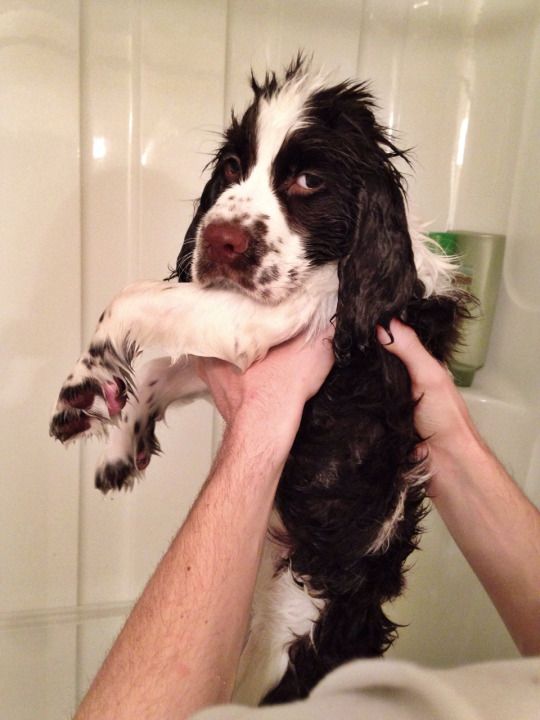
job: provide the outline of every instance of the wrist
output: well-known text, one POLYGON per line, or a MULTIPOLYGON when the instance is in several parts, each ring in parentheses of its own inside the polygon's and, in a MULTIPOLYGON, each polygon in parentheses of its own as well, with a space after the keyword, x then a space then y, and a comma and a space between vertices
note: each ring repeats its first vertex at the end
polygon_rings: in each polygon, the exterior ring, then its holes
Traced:
POLYGON ((262 406, 257 406, 250 403, 240 407, 227 425, 226 435, 234 442, 240 443, 243 450, 247 455, 272 457, 274 462, 283 465, 288 455, 299 427, 302 413, 301 409, 296 413, 279 411, 262 406))
POLYGON ((493 460, 493 455, 471 423, 464 423, 461 427, 457 428, 455 434, 443 442, 432 442, 429 446, 429 460, 432 477, 430 484, 430 495, 434 498, 441 494, 445 494, 447 490, 451 493, 455 493, 460 483, 464 483, 471 489, 478 474, 479 467, 493 460))

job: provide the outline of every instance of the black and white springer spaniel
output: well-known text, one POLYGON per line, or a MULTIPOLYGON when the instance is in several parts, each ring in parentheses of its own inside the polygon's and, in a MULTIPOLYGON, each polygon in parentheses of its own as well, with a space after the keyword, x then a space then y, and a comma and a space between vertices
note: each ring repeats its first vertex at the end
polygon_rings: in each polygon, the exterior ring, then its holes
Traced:
POLYGON ((193 356, 219 357, 244 369, 276 345, 307 328, 312 335, 333 321, 336 364, 318 394, 308 402, 277 492, 274 515, 258 579, 250 631, 238 674, 237 697, 243 701, 273 703, 304 697, 326 673, 351 658, 380 656, 396 637, 396 624, 387 617, 381 606, 402 592, 405 560, 417 544, 425 506, 426 463, 415 450, 420 439, 413 425, 414 402, 405 366, 376 342, 375 327, 396 315, 413 327, 430 353, 444 362, 456 340, 458 319, 465 313, 465 296, 454 286, 454 265, 407 223, 403 179, 392 160, 405 157, 373 115, 374 102, 365 85, 349 81, 331 86, 299 57, 280 78, 268 73, 261 85, 252 76, 253 101, 240 120, 235 115, 211 164, 212 176, 204 189, 171 278, 162 282, 138 282, 120 293, 102 314, 92 341, 61 389, 50 433, 63 442, 109 430, 108 448, 96 474, 96 486, 104 492, 131 486, 160 447, 153 430, 171 402, 190 400, 206 391, 193 369, 193 356), (168 355, 133 371, 131 362, 147 346, 160 346, 168 355))

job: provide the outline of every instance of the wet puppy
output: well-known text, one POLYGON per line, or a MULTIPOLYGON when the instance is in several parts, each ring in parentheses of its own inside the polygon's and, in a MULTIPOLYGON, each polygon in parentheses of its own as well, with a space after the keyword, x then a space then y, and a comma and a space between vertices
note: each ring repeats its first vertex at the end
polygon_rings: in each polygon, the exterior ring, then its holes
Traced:
POLYGON ((407 222, 403 179, 393 161, 406 158, 374 118, 374 102, 365 85, 349 81, 332 86, 297 59, 280 78, 270 73, 261 84, 252 78, 253 101, 241 118, 234 116, 211 166, 211 177, 203 192, 170 281, 138 283, 123 291, 102 314, 90 346, 62 388, 50 432, 63 442, 110 428, 108 449, 96 473, 96 485, 103 491, 130 486, 160 447, 153 430, 170 402, 191 400, 206 391, 193 369, 193 356, 219 357, 245 369, 271 347, 306 329, 313 334, 333 321, 336 364, 318 394, 305 407, 301 425, 280 482, 255 597, 251 627, 238 677, 238 698, 251 701, 278 702, 304 697, 325 674, 348 659, 381 655, 395 639, 396 627, 381 606, 402 592, 404 562, 417 543, 424 507, 426 464, 418 452, 409 379, 402 362, 379 346, 374 329, 396 315, 413 327, 429 351, 442 361, 448 357, 466 298, 455 288, 453 264, 407 222), (134 357, 150 344, 164 348, 168 355, 133 372, 134 357))

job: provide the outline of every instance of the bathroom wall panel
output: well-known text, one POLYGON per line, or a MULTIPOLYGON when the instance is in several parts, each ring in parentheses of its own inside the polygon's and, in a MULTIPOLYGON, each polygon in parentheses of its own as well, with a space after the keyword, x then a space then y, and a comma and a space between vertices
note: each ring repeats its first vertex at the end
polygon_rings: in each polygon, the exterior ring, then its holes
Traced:
MULTIPOLYGON (((86 344, 104 307, 119 289, 137 276, 139 235, 139 209, 138 158, 134 161, 133 155, 138 149, 138 137, 133 130, 138 114, 134 88, 139 72, 139 49, 137 42, 139 23, 139 2, 111 3, 99 1, 94 3, 83 3, 80 29, 81 45, 81 151, 83 266, 83 325, 86 344)), ((127 599, 129 579, 128 547, 130 503, 122 496, 104 498, 94 489, 93 471, 101 452, 101 443, 92 442, 83 444, 80 518, 79 603, 93 603, 127 599)))
MULTIPOLYGON (((140 198, 139 277, 164 278, 170 265, 174 265, 194 209, 194 200, 200 196, 206 176, 203 170, 220 137, 223 121, 226 23, 226 3, 210 0, 194 3, 172 3, 164 1, 142 4, 140 31, 140 86, 138 103, 139 127, 140 198)), ((169 412, 167 416, 168 427, 162 424, 159 434, 164 456, 153 459, 146 478, 134 491, 129 540, 130 597, 136 597, 190 506, 208 470, 212 454, 213 411, 209 403, 200 401, 169 412)))
POLYGON ((173 3, 162 1, 145 4, 141 17, 140 125, 141 195, 141 210, 140 273, 152 277, 164 277, 169 264, 174 264, 185 233, 193 215, 194 200, 200 196, 206 176, 202 171, 222 138, 223 118, 226 29, 227 25, 226 2, 207 1, 194 3, 173 3))
POLYGON ((40 2, 4 3, 0 17, 0 224, 1 248, 0 275, 1 335, 0 350, 3 381, 0 390, 2 409, 2 429, 0 433, 2 464, 0 542, 3 552, 0 573, 0 611, 11 612, 74 603, 77 553, 78 452, 68 454, 48 437, 49 414, 64 371, 78 352, 80 333, 80 265, 78 143, 78 3, 65 0, 44 4, 40 2))
POLYGON ((517 153, 517 167, 513 189, 509 228, 512 240, 508 248, 506 270, 506 282, 513 301, 524 310, 540 313, 540 264, 533 259, 537 250, 540 224, 540 204, 538 198, 540 191, 540 146, 538 142, 538 130, 540 123, 540 22, 536 22, 534 33, 534 37, 527 77, 527 92, 524 110, 521 120, 521 130, 519 146, 511 136, 507 140, 517 153))
POLYGON ((8 627, 0 625, 0 717, 7 720, 55 720, 71 717, 76 697, 76 627, 69 623, 49 623, 44 615, 44 622, 32 622, 28 625, 21 624, 8 627))
POLYGON ((471 176, 463 188, 469 188, 469 198, 464 202, 463 219, 474 211, 473 186, 466 184, 475 178, 475 187, 485 187, 478 193, 478 230, 482 219, 487 229, 490 225, 486 215, 489 203, 492 210, 493 228, 507 235, 506 258, 486 367, 478 375, 475 385, 478 392, 509 398, 536 411, 536 427, 539 423, 540 383, 534 381, 538 368, 536 348, 540 347, 540 279, 536 254, 540 210, 535 200, 540 190, 540 175, 537 168, 540 157, 537 127, 540 109, 538 90, 540 79, 540 7, 535 3, 522 9, 523 15, 506 14, 508 25, 493 23, 491 35, 483 41, 484 54, 479 63, 482 82, 478 94, 493 111, 491 121, 486 116, 471 139, 472 163, 471 176), (503 45, 499 56, 490 49, 490 43, 503 45), (493 81, 493 68, 496 64, 498 71, 497 83, 493 81), (500 217, 497 207, 505 209, 504 219, 500 217))
POLYGON ((516 6, 505 13, 506 24, 501 23, 501 3, 485 4, 470 29, 470 102, 468 129, 464 146, 463 172, 459 188, 455 226, 494 232, 506 232, 516 161, 516 144, 520 133, 526 86, 523 80, 527 75, 529 58, 533 38, 536 3, 529 3, 528 12, 516 6))
POLYGON ((248 81, 251 67, 257 78, 263 77, 267 69, 278 70, 288 65, 299 51, 305 51, 306 57, 314 56, 314 66, 330 73, 334 71, 337 79, 355 76, 359 49, 359 34, 363 13, 364 1, 342 0, 337 3, 329 3, 322 0, 300 0, 293 2, 286 0, 273 0, 269 2, 253 2, 249 0, 229 0, 228 9, 227 61, 225 85, 226 91, 226 114, 228 119, 228 108, 233 105, 238 112, 242 111, 251 96, 248 81))
POLYGON ((378 117, 390 130, 399 147, 411 150, 413 169, 401 165, 409 180, 411 211, 421 221, 444 227, 450 210, 456 148, 454 140, 464 110, 462 100, 463 88, 462 71, 467 29, 467 2, 453 3, 446 23, 440 22, 441 4, 406 1, 396 3, 391 0, 369 0, 365 5, 360 47, 360 56, 357 74, 361 78, 369 79, 379 105, 378 117))
MULTIPOLYGON (((206 161, 199 150, 216 137, 208 132, 221 128, 223 112, 223 68, 215 59, 217 47, 224 57, 225 27, 224 5, 208 2, 183 5, 165 2, 93 3, 86 6, 81 29, 84 55, 82 114, 84 199, 83 232, 85 243, 85 321, 88 334, 108 299, 131 279, 165 277, 174 262, 193 210, 192 200, 201 192, 201 172, 206 161)), ((162 424, 159 434, 166 456, 154 459, 143 482, 132 493, 103 497, 93 487, 94 467, 101 451, 95 443, 84 448, 81 513, 80 602, 128 601, 138 593, 188 509, 208 469, 211 456, 212 410, 208 404, 199 403, 169 413, 170 431, 162 424)))
MULTIPOLYGON (((536 22, 535 36, 527 75, 522 79, 527 91, 520 133, 507 139, 507 143, 514 149, 517 158, 507 232, 508 238, 504 271, 504 280, 486 370, 486 387, 511 383, 514 392, 521 402, 537 410, 540 406, 540 384, 537 380, 538 368, 538 349, 540 345, 540 264, 538 260, 538 242, 540 223, 540 145, 538 141, 538 131, 540 117, 540 22, 536 22), (488 376, 492 369, 498 370, 498 375, 494 380, 488 376)), ((536 420, 535 428, 540 427, 540 419, 536 420)))
POLYGON ((48 720, 68 715, 75 698, 76 645, 74 627, 48 627, 48 610, 76 604, 79 451, 67 452, 47 436, 49 416, 59 385, 80 347, 81 277, 80 219, 78 68, 78 3, 70 0, 48 2, 3 2, 0 15, 0 264, 1 341, 0 346, 2 426, 0 436, 2 471, 0 510, 0 545, 2 552, 0 575, 0 717, 21 720, 39 717, 48 720))

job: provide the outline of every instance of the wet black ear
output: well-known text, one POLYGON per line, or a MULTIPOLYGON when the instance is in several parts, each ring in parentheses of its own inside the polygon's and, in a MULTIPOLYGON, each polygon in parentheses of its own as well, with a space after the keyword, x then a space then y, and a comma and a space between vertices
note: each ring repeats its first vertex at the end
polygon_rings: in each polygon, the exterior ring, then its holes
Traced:
POLYGON ((177 259, 175 271, 171 277, 177 277, 180 282, 190 282, 192 278, 191 268, 197 230, 202 218, 215 202, 224 189, 225 185, 221 177, 214 173, 204 188, 203 192, 200 199, 197 204, 195 214, 191 222, 185 235, 181 250, 177 259))
POLYGON ((350 251, 338 264, 339 285, 334 346, 337 362, 341 364, 348 364, 353 354, 363 351, 370 343, 375 342, 375 328, 377 323, 387 324, 392 316, 399 316, 413 296, 416 279, 416 272, 401 187, 394 176, 390 175, 379 179, 372 179, 360 190, 358 214, 350 251))

